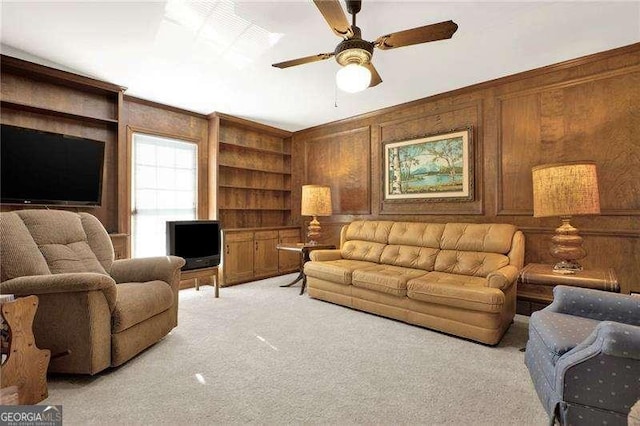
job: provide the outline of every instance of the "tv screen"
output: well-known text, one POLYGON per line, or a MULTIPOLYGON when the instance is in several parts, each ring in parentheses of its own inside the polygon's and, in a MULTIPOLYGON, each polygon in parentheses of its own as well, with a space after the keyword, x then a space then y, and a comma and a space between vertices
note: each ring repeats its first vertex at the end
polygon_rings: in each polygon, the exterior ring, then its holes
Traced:
POLYGON ((99 206, 101 202, 105 142, 11 126, 2 124, 0 128, 0 202, 8 204, 37 204, 42 205, 55 204, 89 206, 99 206))
POLYGON ((221 234, 219 221, 211 220, 196 220, 192 221, 167 221, 167 254, 185 258, 187 263, 182 270, 210 267, 219 265, 220 259, 221 234))

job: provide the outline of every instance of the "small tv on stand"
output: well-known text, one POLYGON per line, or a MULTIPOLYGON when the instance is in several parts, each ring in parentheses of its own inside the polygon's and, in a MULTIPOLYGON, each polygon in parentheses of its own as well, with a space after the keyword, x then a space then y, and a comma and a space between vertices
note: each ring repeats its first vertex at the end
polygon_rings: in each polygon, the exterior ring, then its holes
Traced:
POLYGON ((220 262, 221 234, 220 223, 216 220, 193 220, 189 221, 166 221, 166 244, 167 254, 181 257, 185 259, 186 263, 182 268, 183 271, 197 269, 213 267, 218 266, 220 262))

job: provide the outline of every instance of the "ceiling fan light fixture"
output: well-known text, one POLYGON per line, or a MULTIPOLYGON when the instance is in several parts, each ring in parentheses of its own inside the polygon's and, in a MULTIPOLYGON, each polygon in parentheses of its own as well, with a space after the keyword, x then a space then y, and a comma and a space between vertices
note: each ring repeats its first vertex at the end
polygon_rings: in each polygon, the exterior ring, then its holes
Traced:
POLYGON ((337 86, 343 91, 349 93, 356 93, 364 90, 368 88, 371 82, 371 73, 369 69, 357 63, 350 63, 338 70, 336 77, 337 86))

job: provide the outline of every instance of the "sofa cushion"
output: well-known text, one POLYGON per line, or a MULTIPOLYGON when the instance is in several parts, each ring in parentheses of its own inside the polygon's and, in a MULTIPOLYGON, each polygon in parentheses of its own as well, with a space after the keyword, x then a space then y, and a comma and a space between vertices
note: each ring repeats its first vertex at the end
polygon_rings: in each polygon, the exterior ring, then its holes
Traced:
POLYGON ((426 247, 435 248, 440 248, 440 243, 445 226, 445 224, 419 223, 407 222, 395 222, 392 227, 388 239, 388 244, 426 247))
POLYGON ((348 225, 345 236, 347 240, 356 240, 376 242, 386 244, 388 240, 389 233, 394 223, 390 221, 354 221, 348 225))
POLYGON ((427 272, 434 270, 435 261, 439 250, 435 248, 413 246, 401 245, 387 245, 381 254, 380 261, 383 264, 399 266, 409 268, 421 269, 427 272))
POLYGON ((92 272, 106 274, 106 272, 89 245, 88 238, 83 226, 81 216, 74 212, 51 210, 23 210, 15 213, 21 218, 45 259, 51 273, 92 272))
POLYGON ((434 267, 435 271, 479 277, 485 277, 490 273, 499 269, 509 264, 509 259, 506 255, 494 253, 448 250, 440 250, 436 256, 434 267))
POLYGON ((15 212, 6 212, 1 214, 0 219, 0 281, 3 282, 7 280, 23 276, 38 275, 49 275, 50 271, 44 258, 28 229, 20 217, 15 212))
POLYGON ((109 235, 104 227, 96 217, 88 213, 81 212, 79 214, 83 228, 87 236, 89 246, 104 269, 109 272, 114 261, 114 249, 109 235))
POLYGON ((384 244, 376 242, 356 240, 351 240, 344 243, 341 249, 341 254, 344 259, 379 263, 381 255, 386 245, 384 244))
POLYGON ((461 275, 438 272, 430 272, 421 277, 409 280, 407 284, 407 296, 412 299, 430 303, 440 304, 473 310, 496 313, 501 312, 505 301, 505 296, 502 290, 486 287, 486 279, 461 275))
POLYGON ((352 274, 354 270, 375 266, 377 265, 371 262, 343 259, 338 260, 321 262, 317 261, 306 262, 304 266, 304 271, 306 275, 316 278, 323 279, 328 281, 345 285, 350 285, 352 281, 352 274))
POLYGON ((533 313, 530 319, 530 330, 538 335, 541 341, 552 354, 552 364, 555 365, 557 359, 584 341, 593 331, 601 321, 546 310, 542 310, 533 313))
POLYGON ((407 282, 411 279, 419 277, 428 273, 423 270, 387 265, 378 265, 353 271, 352 282, 353 286, 391 294, 397 296, 406 296, 407 292, 407 282))
POLYGON ((447 223, 444 230, 439 248, 446 250, 455 250, 479 252, 490 252, 506 254, 511 250, 513 236, 517 230, 515 226, 507 224, 481 224, 459 223, 447 223))
POLYGON ((171 307, 173 303, 173 293, 170 286, 166 283, 162 281, 151 281, 147 282, 139 282, 123 283, 117 284, 117 295, 115 308, 112 317, 112 332, 115 333, 125 330, 158 314, 163 312, 171 307))

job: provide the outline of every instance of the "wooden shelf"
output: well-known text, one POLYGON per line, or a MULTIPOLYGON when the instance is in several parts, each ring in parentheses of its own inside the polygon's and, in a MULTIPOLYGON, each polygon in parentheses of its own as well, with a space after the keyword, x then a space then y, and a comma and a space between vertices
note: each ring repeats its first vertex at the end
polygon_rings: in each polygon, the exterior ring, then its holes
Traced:
POLYGON ((4 100, 0 100, 0 104, 2 107, 27 112, 41 114, 86 122, 103 124, 116 125, 118 124, 118 120, 92 116, 84 115, 40 107, 23 103, 4 100))
POLYGON ((289 225, 291 221, 291 186, 292 176, 291 133, 260 124, 215 113, 212 117, 216 130, 215 145, 218 150, 218 172, 216 184, 217 208, 220 220, 224 228, 239 228, 289 225))
POLYGON ((250 186, 223 184, 222 184, 217 185, 221 188, 243 189, 250 190, 272 191, 277 192, 291 192, 290 188, 283 187, 275 188, 270 188, 250 186))
POLYGON ((290 171, 276 171, 268 170, 252 167, 247 167, 234 165, 224 164, 220 163, 219 166, 224 167, 232 168, 234 169, 241 170, 256 171, 264 173, 276 174, 281 175, 288 176, 292 175, 290 171))
POLYGON ((288 211, 291 209, 289 208, 266 208, 246 207, 219 207, 219 210, 238 211, 250 211, 248 210, 255 211, 288 211))
POLYGON ((220 141, 220 147, 228 147, 231 149, 236 149, 246 151, 251 151, 255 152, 271 154, 285 156, 291 156, 291 154, 286 152, 254 147, 241 145, 237 144, 220 141))

